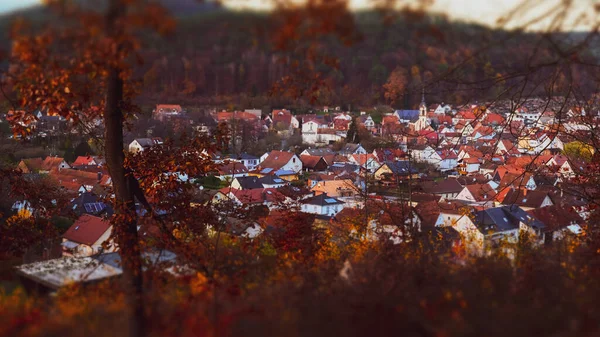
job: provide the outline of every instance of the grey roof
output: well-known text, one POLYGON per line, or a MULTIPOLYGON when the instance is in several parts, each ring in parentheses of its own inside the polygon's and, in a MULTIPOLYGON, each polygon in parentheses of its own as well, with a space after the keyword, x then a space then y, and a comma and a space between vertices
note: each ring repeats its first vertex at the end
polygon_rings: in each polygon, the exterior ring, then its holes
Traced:
POLYGON ((328 196, 326 193, 321 193, 323 194, 306 199, 301 202, 304 204, 308 204, 322 206, 327 206, 331 205, 344 204, 344 202, 336 198, 328 196))
POLYGON ((407 160, 399 160, 397 161, 386 161, 384 164, 388 166, 393 173, 397 175, 407 175, 410 173, 409 172, 413 174, 418 173, 418 170, 407 160))
POLYGON ((330 155, 334 154, 336 153, 329 148, 319 148, 317 149, 306 149, 306 153, 307 151, 309 155, 317 156, 330 155))
POLYGON ((341 149, 340 153, 345 154, 352 154, 361 146, 360 144, 348 143, 341 149))
POLYGON ((395 113, 398 117, 399 119, 404 120, 409 120, 412 122, 418 120, 419 114, 419 110, 396 110, 395 113))
POLYGON ((258 159, 260 158, 255 156, 247 153, 243 153, 238 156, 239 159, 248 160, 254 159, 258 159))
POLYGON ((478 212, 475 215, 475 224, 484 234, 490 231, 495 232, 500 232, 518 229, 520 222, 522 222, 533 228, 541 229, 545 228, 544 224, 516 205, 504 206, 486 209, 478 212))
POLYGON ((88 192, 82 193, 76 198, 71 202, 72 208, 76 214, 88 214, 97 215, 105 213, 110 216, 114 213, 112 206, 103 202, 101 198, 92 193, 88 192))
POLYGON ((285 184, 286 182, 285 180, 276 175, 267 175, 260 178, 259 177, 259 182, 264 185, 268 185, 285 184))
MULTIPOLYGON (((165 262, 175 262, 176 254, 170 251, 166 250, 161 250, 159 251, 148 251, 142 253, 142 258, 150 264, 154 265, 165 262)), ((115 268, 121 269, 121 257, 118 252, 104 253, 94 257, 92 257, 100 262, 111 266, 115 268)))
POLYGON ((242 190, 258 188, 263 188, 263 186, 258 177, 254 176, 247 176, 245 177, 237 177, 236 179, 240 185, 242 190))
POLYGON ((136 141, 141 145, 139 146, 145 147, 149 147, 153 146, 153 142, 152 139, 148 138, 136 138, 135 141, 136 141))

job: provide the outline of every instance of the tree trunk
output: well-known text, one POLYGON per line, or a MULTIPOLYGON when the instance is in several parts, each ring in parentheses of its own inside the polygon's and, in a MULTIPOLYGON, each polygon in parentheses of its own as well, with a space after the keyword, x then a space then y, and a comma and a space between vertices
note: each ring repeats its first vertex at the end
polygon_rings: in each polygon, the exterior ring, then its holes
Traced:
MULTIPOLYGON (((105 134, 105 154, 107 166, 111 177, 115 199, 116 220, 113 226, 116 233, 116 239, 119 246, 123 272, 122 278, 125 284, 125 292, 128 308, 129 337, 145 336, 145 325, 143 299, 143 286, 142 263, 138 238, 135 206, 133 192, 128 183, 129 179, 124 166, 123 115, 121 108, 123 100, 123 82, 120 76, 120 68, 111 67, 107 81, 106 104, 104 112, 105 134)), ((124 14, 125 8, 122 0, 111 0, 107 16, 108 34, 114 37, 119 32, 114 23, 124 14)))

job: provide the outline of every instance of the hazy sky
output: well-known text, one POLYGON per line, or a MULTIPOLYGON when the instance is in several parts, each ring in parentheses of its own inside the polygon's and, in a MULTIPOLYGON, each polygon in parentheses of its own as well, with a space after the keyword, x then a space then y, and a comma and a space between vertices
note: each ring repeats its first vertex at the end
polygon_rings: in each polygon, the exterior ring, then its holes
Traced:
MULTIPOLYGON (((520 25, 524 22, 541 16, 546 17, 545 13, 558 4, 567 2, 563 0, 402 0, 396 2, 402 5, 419 3, 423 1, 431 2, 429 9, 433 11, 446 13, 450 18, 471 21, 495 27, 497 18, 505 16, 518 6, 524 4, 523 8, 513 15, 511 21, 507 26, 512 27, 520 25)), ((582 30, 593 25, 588 22, 583 22, 579 15, 586 14, 594 18, 593 6, 599 2, 596 0, 571 0, 573 4, 567 15, 568 27, 572 29, 582 30)), ((228 6, 235 8, 267 9, 274 1, 262 0, 222 0, 228 6)), ((0 13, 33 5, 40 2, 40 0, 0 0, 0 13)), ((373 5, 374 0, 349 0, 350 6, 355 9, 363 9, 373 5)), ((547 25, 550 19, 536 23, 536 28, 547 25)), ((563 11, 559 11, 562 16, 563 11)))
POLYGON ((40 1, 38 0, 0 0, 0 13, 6 12, 25 7, 40 3, 40 1))

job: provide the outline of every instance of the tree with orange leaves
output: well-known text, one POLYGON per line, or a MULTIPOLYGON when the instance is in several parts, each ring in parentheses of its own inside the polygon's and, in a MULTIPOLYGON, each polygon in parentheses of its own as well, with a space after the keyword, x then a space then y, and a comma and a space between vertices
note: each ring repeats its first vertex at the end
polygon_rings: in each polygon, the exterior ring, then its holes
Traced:
POLYGON ((389 75, 387 82, 383 86, 385 91, 384 95, 386 99, 392 104, 397 103, 400 98, 404 95, 408 82, 406 72, 403 68, 397 68, 389 75))
POLYGON ((36 119, 33 113, 39 109, 46 110, 49 115, 59 115, 79 126, 84 122, 96 118, 103 118, 105 127, 104 152, 108 169, 112 178, 116 215, 113 219, 114 230, 123 260, 124 278, 129 287, 127 292, 130 312, 130 336, 141 336, 145 334, 144 309, 142 295, 142 265, 138 240, 134 195, 141 196, 141 191, 135 179, 125 166, 125 159, 123 137, 124 124, 131 115, 139 111, 132 101, 137 92, 137 85, 133 78, 133 65, 141 61, 139 51, 141 43, 138 32, 148 29, 162 33, 171 29, 173 22, 162 7, 155 3, 138 0, 109 0, 105 10, 90 9, 76 2, 52 0, 47 5, 56 10, 58 24, 40 31, 29 29, 22 22, 13 28, 13 45, 11 59, 10 83, 18 95, 17 106, 12 121, 15 133, 26 133, 28 124, 36 119))

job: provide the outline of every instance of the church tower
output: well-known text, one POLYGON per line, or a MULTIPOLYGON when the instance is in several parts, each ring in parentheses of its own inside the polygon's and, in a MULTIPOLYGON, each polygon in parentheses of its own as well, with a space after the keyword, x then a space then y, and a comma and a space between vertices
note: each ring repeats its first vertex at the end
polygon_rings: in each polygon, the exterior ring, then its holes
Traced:
POLYGON ((424 117, 426 118, 427 113, 427 109, 425 100, 424 91, 424 86, 422 89, 422 100, 419 106, 419 117, 424 117))
POLYGON ((428 124, 427 117, 427 108, 424 95, 424 86, 422 89, 422 100, 419 106, 419 116, 418 120, 415 125, 415 129, 416 131, 420 131, 427 128, 429 123, 428 124))

